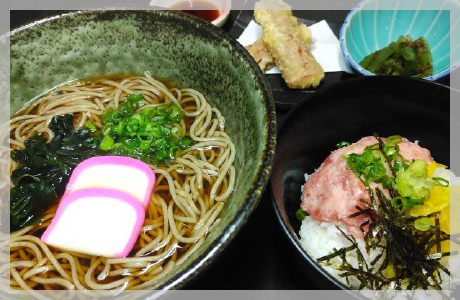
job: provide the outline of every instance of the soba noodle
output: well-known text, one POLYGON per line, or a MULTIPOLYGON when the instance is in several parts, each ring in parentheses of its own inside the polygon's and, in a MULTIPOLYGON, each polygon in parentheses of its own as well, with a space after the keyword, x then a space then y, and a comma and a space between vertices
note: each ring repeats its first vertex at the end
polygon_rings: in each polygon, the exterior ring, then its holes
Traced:
MULTIPOLYGON (((39 236, 50 223, 58 206, 54 206, 47 211, 40 224, 28 226, 11 234, 8 241, 7 235, 1 235, 0 248, 10 244, 10 289, 72 289, 81 290, 144 289, 185 261, 201 244, 218 223, 220 214, 235 185, 235 169, 233 165, 235 154, 235 147, 225 130, 225 119, 217 109, 212 107, 200 93, 192 89, 169 88, 146 73, 142 76, 114 80, 104 79, 91 82, 77 82, 59 87, 39 99, 10 121, 10 149, 24 149, 24 141, 36 131, 50 141, 54 133, 47 127, 55 115, 73 114, 75 129, 81 129, 88 120, 98 127, 102 127, 101 116, 107 107, 116 108, 129 94, 143 93, 146 103, 141 109, 172 101, 184 109, 185 116, 180 125, 193 142, 192 146, 168 165, 152 166, 157 179, 142 229, 131 255, 125 258, 105 258, 59 250, 49 247, 40 240, 39 236)), ((10 173, 18 167, 18 163, 11 160, 10 173)), ((8 273, 8 267, 0 266, 0 271, 8 273)))

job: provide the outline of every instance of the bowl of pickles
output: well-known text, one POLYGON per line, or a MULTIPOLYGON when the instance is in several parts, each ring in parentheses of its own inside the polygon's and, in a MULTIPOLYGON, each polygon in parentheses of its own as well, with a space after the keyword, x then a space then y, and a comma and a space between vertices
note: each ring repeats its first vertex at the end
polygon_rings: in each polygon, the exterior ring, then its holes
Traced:
POLYGON ((340 36, 341 49, 347 61, 355 72, 368 76, 375 75, 391 75, 416 77, 428 80, 436 80, 449 74, 460 66, 460 51, 453 51, 460 48, 460 34, 456 36, 449 34, 460 30, 460 2, 451 0, 436 0, 426 4, 417 0, 400 1, 396 0, 381 1, 375 0, 365 0, 349 13, 341 29, 340 36))

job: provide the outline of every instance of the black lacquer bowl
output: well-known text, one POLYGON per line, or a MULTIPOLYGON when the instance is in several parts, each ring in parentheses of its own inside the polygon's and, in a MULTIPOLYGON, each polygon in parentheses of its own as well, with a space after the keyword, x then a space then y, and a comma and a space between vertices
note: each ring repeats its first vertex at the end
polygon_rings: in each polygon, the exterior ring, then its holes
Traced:
POLYGON ((356 142, 362 137, 377 133, 383 137, 394 135, 400 135, 412 141, 419 140, 421 146, 429 149, 437 162, 449 165, 450 145, 450 89, 442 85, 416 79, 398 77, 376 76, 350 79, 321 89, 297 105, 289 112, 279 130, 276 157, 270 181, 273 203, 280 224, 290 243, 298 254, 295 258, 313 282, 326 289, 348 289, 326 272, 305 252, 301 246, 298 234, 301 223, 294 214, 299 208, 301 200, 301 187, 304 183, 304 173, 312 174, 335 148, 337 143, 343 141, 356 142))

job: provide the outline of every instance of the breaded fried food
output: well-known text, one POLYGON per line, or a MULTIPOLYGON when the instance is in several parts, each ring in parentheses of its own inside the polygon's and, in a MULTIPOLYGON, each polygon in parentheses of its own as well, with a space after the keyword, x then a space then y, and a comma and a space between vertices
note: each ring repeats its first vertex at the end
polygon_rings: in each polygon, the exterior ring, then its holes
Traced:
POLYGON ((262 71, 268 70, 275 66, 275 63, 273 58, 270 53, 265 46, 262 39, 258 39, 256 42, 250 45, 244 47, 247 49, 250 54, 258 64, 262 71))
MULTIPOLYGON (((270 69, 276 65, 274 60, 272 56, 266 47, 262 39, 262 37, 252 44, 245 47, 253 58, 258 64, 262 71, 265 71, 270 69)), ((309 28, 303 24, 299 25, 301 31, 302 37, 306 44, 309 50, 310 48, 311 32, 309 28)))
POLYGON ((308 38, 308 43, 304 40, 308 34, 304 26, 299 25, 296 18, 292 16, 292 10, 255 10, 254 14, 256 21, 263 27, 263 41, 265 46, 271 54, 280 70, 282 76, 289 88, 296 88, 300 89, 318 86, 324 77, 324 71, 311 53, 308 38))
MULTIPOLYGON (((299 26, 298 26, 300 30, 301 36, 305 43, 309 51, 311 49, 310 45, 312 36, 311 30, 304 24, 299 24, 299 26)), ((295 21, 297 22, 297 21, 294 16, 295 21)))

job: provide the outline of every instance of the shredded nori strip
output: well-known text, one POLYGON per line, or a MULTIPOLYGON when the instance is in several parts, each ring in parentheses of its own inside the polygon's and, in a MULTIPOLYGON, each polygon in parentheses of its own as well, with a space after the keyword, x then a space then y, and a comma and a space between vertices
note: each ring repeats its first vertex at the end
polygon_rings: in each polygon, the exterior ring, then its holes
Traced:
MULTIPOLYGON (((439 211, 425 217, 434 218, 435 224, 425 231, 417 230, 414 225, 416 218, 407 217, 399 209, 392 206, 391 202, 379 188, 372 189, 355 173, 365 185, 371 199, 370 203, 361 199, 366 208, 356 207, 357 211, 349 216, 351 218, 366 215, 370 218, 360 226, 362 232, 367 252, 377 249, 382 249, 368 265, 354 237, 347 234, 337 227, 345 238, 352 244, 339 249, 334 249, 330 254, 316 259, 320 265, 332 267, 343 272, 338 275, 344 277, 349 285, 351 278, 356 278, 359 282, 358 289, 366 288, 375 290, 390 289, 441 289, 441 271, 450 276, 449 270, 439 262, 443 256, 458 255, 457 251, 451 252, 441 252, 441 241, 450 240, 459 244, 460 234, 450 235, 440 230, 439 211), (346 253, 355 251, 358 261, 358 268, 353 267, 347 260, 346 253), (384 271, 390 264, 394 270, 394 276, 390 278, 384 275, 384 271), (330 262, 335 258, 341 258, 341 264, 330 262), (436 253, 432 253, 432 247, 436 247, 436 253)), ((404 159, 399 153, 399 147, 395 145, 396 155, 389 157, 384 150, 385 144, 378 135, 374 135, 378 142, 375 146, 381 151, 392 174, 395 179, 396 174, 395 165, 397 158, 404 159)), ((392 198, 396 197, 400 194, 389 184, 388 189, 392 198)))

